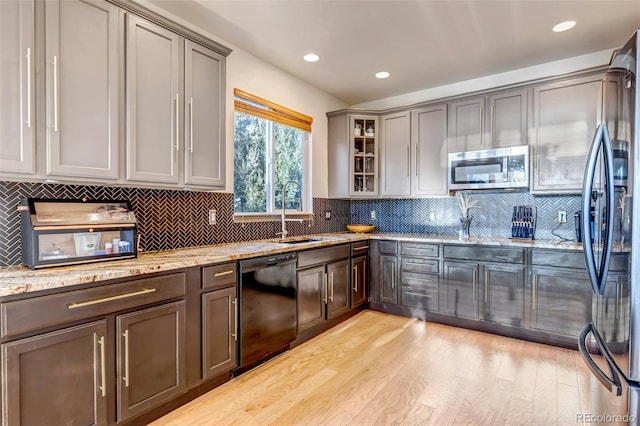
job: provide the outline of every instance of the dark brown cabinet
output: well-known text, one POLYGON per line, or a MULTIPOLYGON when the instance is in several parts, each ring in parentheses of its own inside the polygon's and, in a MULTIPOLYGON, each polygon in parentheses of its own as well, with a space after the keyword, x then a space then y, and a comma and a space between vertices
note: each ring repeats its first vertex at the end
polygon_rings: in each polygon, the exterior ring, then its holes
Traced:
POLYGON ((443 264, 444 278, 446 285, 446 298, 445 313, 458 317, 476 320, 479 319, 478 280, 478 276, 480 265, 476 262, 454 261, 445 260, 443 264))
POLYGON ((135 416, 183 392, 186 388, 185 351, 185 305, 183 301, 179 301, 130 313, 116 317, 117 349, 117 357, 118 421, 123 421, 135 416))
POLYGON ((58 425, 67 424, 90 425, 107 425, 107 394, 106 356, 113 346, 106 341, 107 327, 106 319, 86 324, 11 342, 2 345, 2 365, 3 425, 58 425))
POLYGON ((361 306, 367 302, 367 279, 368 269, 367 256, 360 256, 351 259, 352 278, 351 279, 352 284, 351 295, 351 309, 361 306))
POLYGON ((398 281, 399 283, 398 274, 399 270, 398 265, 398 258, 394 255, 383 255, 381 254, 379 258, 380 283, 379 294, 380 302, 396 304, 398 303, 398 281))
POLYGON ((337 246, 305 251, 298 253, 297 290, 297 333, 299 334, 322 324, 326 321, 340 316, 349 311, 351 306, 350 257, 350 246, 345 244, 337 246))
POLYGON ((222 373, 230 371, 237 366, 237 309, 236 286, 211 292, 202 295, 202 318, 203 378, 210 378, 222 373))

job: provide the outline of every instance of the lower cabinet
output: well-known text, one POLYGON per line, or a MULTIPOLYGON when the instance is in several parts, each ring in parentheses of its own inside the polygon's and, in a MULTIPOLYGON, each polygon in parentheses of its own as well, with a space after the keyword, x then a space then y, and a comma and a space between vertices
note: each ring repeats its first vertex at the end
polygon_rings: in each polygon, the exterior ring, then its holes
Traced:
POLYGON ((326 248, 304 251, 298 254, 297 290, 298 326, 297 333, 299 334, 320 325, 326 321, 346 313, 351 309, 350 260, 350 245, 341 245, 326 248))
POLYGON ((531 314, 530 328, 545 332, 577 338, 584 325, 591 321, 592 305, 592 288, 587 275, 586 270, 568 271, 555 268, 532 267, 531 274, 531 302, 530 306, 531 314))
POLYGON ((453 261, 445 260, 443 264, 446 303, 444 313, 458 317, 476 320, 479 319, 478 282, 478 276, 480 265, 476 262, 453 261))
POLYGON ((367 256, 360 256, 351 259, 351 265, 352 275, 351 280, 352 284, 351 295, 351 309, 353 309, 363 305, 367 302, 367 283, 368 269, 367 256))
POLYGON ((67 424, 90 425, 107 425, 107 394, 106 357, 114 345, 106 340, 107 330, 107 320, 101 320, 90 323, 15 341, 2 345, 2 382, 3 408, 2 425, 60 425, 67 424))
POLYGON ((483 285, 481 289, 483 292, 484 310, 483 315, 484 320, 506 325, 520 326, 524 326, 524 303, 525 265, 495 264, 483 264, 482 269, 483 285))
POLYGON ((183 300, 123 315, 116 316, 117 356, 118 421, 123 421, 133 417, 181 393, 186 389, 185 338, 185 304, 183 300))
POLYGON ((203 378, 206 379, 231 370, 237 366, 237 309, 236 286, 202 294, 202 350, 203 378))
POLYGON ((396 255, 387 255, 381 254, 379 257, 380 282, 379 295, 380 302, 387 303, 396 304, 398 303, 399 281, 399 276, 398 259, 396 255))
POLYGON ((440 280, 439 271, 440 273, 439 245, 435 244, 426 244, 403 242, 401 245, 400 273, 401 289, 400 301, 402 306, 413 308, 418 308, 432 313, 439 312, 440 308, 440 280))

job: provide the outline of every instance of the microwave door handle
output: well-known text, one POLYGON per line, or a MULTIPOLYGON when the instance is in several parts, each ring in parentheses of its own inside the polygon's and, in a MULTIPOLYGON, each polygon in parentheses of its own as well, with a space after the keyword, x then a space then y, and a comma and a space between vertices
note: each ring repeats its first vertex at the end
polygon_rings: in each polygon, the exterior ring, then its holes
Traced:
POLYGON ((578 344, 579 350, 588 367, 595 376, 609 391, 617 396, 622 395, 622 384, 619 376, 607 357, 605 357, 609 369, 611 373, 611 377, 607 376, 595 362, 588 351, 586 345, 587 336, 591 333, 595 338, 600 350, 603 354, 607 353, 605 348, 601 344, 601 340, 593 327, 593 323, 588 323, 582 330, 579 337, 578 344))
POLYGON ((600 285, 592 243, 592 238, 590 230, 591 212, 591 197, 599 150, 602 144, 604 128, 603 125, 599 125, 595 133, 587 159, 583 184, 582 195, 581 218, 581 232, 583 236, 583 250, 589 278, 595 294, 602 294, 604 290, 600 285))
POLYGON ((613 153, 612 146, 608 130, 605 124, 603 124, 603 159, 605 175, 605 195, 606 199, 605 210, 605 222, 606 226, 603 244, 603 254, 599 268, 599 288, 604 289, 606 283, 613 245, 615 201, 615 193, 613 163, 613 153))

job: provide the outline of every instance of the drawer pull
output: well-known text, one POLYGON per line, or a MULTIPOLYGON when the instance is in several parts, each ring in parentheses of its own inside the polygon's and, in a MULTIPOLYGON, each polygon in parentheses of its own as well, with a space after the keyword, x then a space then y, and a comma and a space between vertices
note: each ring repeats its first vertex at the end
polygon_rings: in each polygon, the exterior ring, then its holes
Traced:
POLYGON ((368 246, 360 246, 362 247, 356 247, 352 249, 355 251, 356 251, 368 249, 368 246))
POLYGON ((155 287, 150 289, 143 289, 135 292, 127 293, 109 297, 98 299, 96 299, 84 302, 72 303, 68 306, 68 309, 74 309, 94 305, 127 298, 134 297, 140 295, 151 293, 156 291, 155 287))
POLYGON ((130 369, 129 362, 129 331, 127 328, 122 335, 124 338, 124 375, 123 379, 125 383, 125 387, 129 387, 129 367, 130 369))
POLYGON ((100 362, 101 386, 98 387, 101 392, 101 396, 104 397, 106 396, 106 369, 105 346, 105 337, 102 335, 98 341, 100 348, 100 362))
POLYGON ((419 266, 433 266, 437 263, 433 262, 426 262, 422 263, 410 262, 405 262, 405 265, 419 266))
POLYGON ((412 292, 408 292, 408 291, 404 293, 407 295, 409 295, 423 297, 429 297, 428 295, 422 294, 412 292))
POLYGON ((214 276, 215 277, 217 278, 218 277, 227 275, 235 273, 234 272, 234 270, 227 270, 227 271, 215 273, 214 276))

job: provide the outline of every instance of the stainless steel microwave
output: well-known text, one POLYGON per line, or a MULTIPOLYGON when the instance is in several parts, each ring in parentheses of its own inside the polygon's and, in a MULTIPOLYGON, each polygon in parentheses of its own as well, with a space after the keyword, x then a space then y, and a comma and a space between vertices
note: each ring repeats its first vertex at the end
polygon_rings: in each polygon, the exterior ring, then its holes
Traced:
POLYGON ((453 190, 464 189, 522 188, 529 187, 529 151, 528 146, 513 147, 455 153, 450 153, 448 165, 449 183, 449 189, 453 190))

